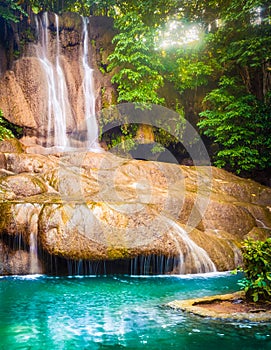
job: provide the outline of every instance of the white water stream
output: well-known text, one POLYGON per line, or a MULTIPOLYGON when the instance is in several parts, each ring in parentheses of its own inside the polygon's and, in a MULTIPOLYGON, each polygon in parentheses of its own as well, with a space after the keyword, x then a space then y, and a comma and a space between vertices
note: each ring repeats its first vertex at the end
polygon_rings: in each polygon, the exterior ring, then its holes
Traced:
POLYGON ((87 127, 87 138, 88 142, 87 147, 96 149, 95 148, 99 147, 97 142, 98 136, 98 127, 96 119, 95 108, 95 94, 93 74, 93 69, 89 65, 89 53, 88 55, 89 48, 88 44, 89 40, 88 33, 88 18, 83 18, 83 34, 82 32, 83 40, 83 49, 82 62, 84 74, 83 82, 83 86, 85 106, 85 119, 87 127))
MULTIPOLYGON (((44 13, 41 17, 36 17, 36 25, 39 36, 40 43, 37 47, 37 56, 40 62, 45 75, 48 99, 47 104, 47 147, 56 147, 61 150, 70 148, 70 142, 67 131, 67 126, 69 119, 73 118, 74 112, 72 109, 68 89, 68 82, 63 69, 61 61, 61 46, 59 22, 59 17, 55 14, 55 22, 54 24, 56 33, 54 42, 50 41, 50 34, 48 13, 44 13)), ((93 74, 93 70, 89 64, 89 53, 88 18, 82 18, 82 56, 81 60, 83 76, 82 79, 82 85, 84 97, 84 109, 87 139, 86 146, 87 149, 100 149, 98 142, 98 127, 96 119, 95 106, 95 92, 93 74)), ((76 130, 71 130, 71 132, 76 132, 76 130)))
POLYGON ((181 274, 187 272, 187 268, 185 258, 179 243, 179 238, 185 244, 189 254, 189 258, 194 266, 197 273, 212 272, 217 271, 215 265, 205 250, 197 245, 189 236, 187 232, 173 220, 165 217, 165 219, 170 226, 174 230, 171 234, 174 240, 179 251, 180 257, 179 273, 181 274))
POLYGON ((47 106, 47 129, 48 131, 47 136, 50 147, 52 145, 51 134, 54 134, 54 139, 53 146, 63 148, 69 146, 66 130, 66 123, 67 109, 71 114, 71 109, 67 95, 67 86, 64 74, 60 64, 59 53, 59 39, 58 16, 55 14, 56 26, 56 45, 55 52, 56 54, 51 57, 49 51, 48 28, 48 14, 44 12, 42 19, 38 23, 38 29, 40 34, 41 46, 41 50, 38 46, 37 55, 40 61, 46 77, 48 97, 47 106))
POLYGON ((38 274, 42 273, 42 268, 40 262, 38 258, 38 249, 37 234, 32 232, 30 235, 30 249, 29 247, 30 253, 30 274, 38 274))

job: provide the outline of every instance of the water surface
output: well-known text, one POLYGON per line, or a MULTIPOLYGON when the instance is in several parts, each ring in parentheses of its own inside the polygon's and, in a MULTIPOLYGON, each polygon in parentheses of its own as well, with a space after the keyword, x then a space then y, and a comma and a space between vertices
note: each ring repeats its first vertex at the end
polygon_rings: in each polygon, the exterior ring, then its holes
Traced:
POLYGON ((230 292, 237 290, 236 282, 238 277, 227 274, 208 274, 206 275, 139 277, 123 276, 93 277, 62 277, 58 278, 45 276, 13 277, 5 277, 0 279, 0 349, 92 349, 206 349, 211 350, 236 349, 271 349, 271 324, 260 324, 216 321, 185 314, 168 308, 164 306, 169 301, 230 292))

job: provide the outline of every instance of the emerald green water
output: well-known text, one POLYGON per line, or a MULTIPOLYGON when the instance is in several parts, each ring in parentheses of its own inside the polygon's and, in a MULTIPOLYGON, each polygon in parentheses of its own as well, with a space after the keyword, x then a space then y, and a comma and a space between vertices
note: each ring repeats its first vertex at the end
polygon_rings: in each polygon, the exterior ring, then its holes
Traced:
POLYGON ((228 349, 271 349, 271 324, 255 324, 247 322, 224 322, 207 319, 181 313, 165 307, 164 304, 175 299, 183 299, 215 294, 232 292, 237 289, 236 283, 237 277, 226 274, 210 275, 138 277, 122 276, 100 277, 62 277, 58 278, 45 276, 27 277, 4 277, 0 279, 0 300, 1 304, 0 315, 0 349, 66 349, 186 349, 190 350, 197 349, 219 350, 228 349))

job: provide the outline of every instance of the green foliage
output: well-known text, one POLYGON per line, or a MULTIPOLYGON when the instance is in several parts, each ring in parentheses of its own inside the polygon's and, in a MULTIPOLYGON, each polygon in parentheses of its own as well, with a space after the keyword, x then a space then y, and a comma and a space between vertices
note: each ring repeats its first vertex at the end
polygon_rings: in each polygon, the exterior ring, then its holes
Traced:
POLYGON ((23 15, 27 16, 27 14, 23 9, 17 0, 6 0, 0 2, 0 18, 2 18, 7 22, 15 22, 15 23, 20 21, 20 17, 23 15))
POLYGON ((109 150, 112 150, 117 153, 120 154, 124 152, 126 153, 136 148, 137 144, 135 137, 138 126, 137 124, 123 124, 113 132, 111 131, 109 138, 106 139, 106 143, 109 150))
POLYGON ((206 96, 204 101, 209 108, 200 114, 203 118, 197 125, 203 130, 204 134, 212 138, 221 146, 215 157, 215 165, 219 167, 225 167, 238 173, 244 171, 248 172, 256 168, 261 169, 268 168, 271 164, 271 136, 270 138, 271 126, 270 98, 268 94, 265 102, 259 100, 252 94, 248 94, 236 84, 234 78, 222 77, 219 88, 212 91, 206 96))
POLYGON ((0 111, 0 141, 2 141, 5 139, 10 139, 16 137, 21 137, 22 135, 22 128, 15 125, 7 121, 3 116, 3 114, 1 110, 0 111))
POLYGON ((257 241, 250 239, 245 240, 242 247, 243 261, 243 266, 242 270, 246 276, 241 280, 238 283, 246 293, 246 297, 250 300, 252 300, 255 302, 262 301, 271 300, 271 238, 269 238, 265 241, 257 241))
POLYGON ((122 16, 116 20, 115 24, 119 32, 112 41, 116 44, 114 52, 108 57, 111 62, 108 68, 110 70, 115 69, 115 73, 111 81, 117 84, 119 94, 118 98, 118 102, 134 102, 151 103, 160 104, 164 100, 158 97, 157 91, 163 85, 163 79, 160 73, 161 65, 153 50, 153 30, 145 25, 138 14, 133 11, 122 16))
POLYGON ((196 89, 200 86, 208 85, 217 78, 217 72, 219 69, 218 64, 215 58, 209 57, 208 53, 203 51, 206 50, 206 46, 192 43, 181 48, 174 50, 165 50, 162 54, 162 59, 165 69, 164 73, 166 78, 170 81, 174 83, 175 88, 180 92, 183 92, 187 89, 196 89))
POLYGON ((2 140, 7 139, 14 138, 14 136, 11 130, 6 127, 6 121, 3 119, 3 115, 1 109, 0 112, 0 141, 4 141, 2 140))

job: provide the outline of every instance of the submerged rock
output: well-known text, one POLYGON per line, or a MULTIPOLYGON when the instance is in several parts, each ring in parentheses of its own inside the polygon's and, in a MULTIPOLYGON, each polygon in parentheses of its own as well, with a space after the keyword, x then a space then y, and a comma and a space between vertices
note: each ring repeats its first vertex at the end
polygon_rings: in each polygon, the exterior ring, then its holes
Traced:
POLYGON ((245 294, 242 292, 236 292, 236 293, 203 297, 203 298, 184 300, 176 300, 167 304, 168 307, 181 311, 210 319, 218 319, 230 321, 239 321, 262 322, 270 322, 271 318, 271 308, 269 303, 260 305, 256 303, 248 302, 245 299, 245 294))
MULTIPOLYGON (((6 172, 0 178, 0 209, 2 214, 0 232, 3 242, 8 245, 9 251, 18 250, 18 236, 24 241, 24 252, 29 252, 31 244, 31 234, 35 234, 40 251, 44 255, 66 260, 98 261, 135 259, 140 256, 175 257, 174 273, 191 273, 233 269, 240 263, 240 242, 249 235, 261 239, 270 235, 271 229, 271 189, 249 180, 244 180, 225 171, 210 167, 189 167, 172 164, 123 159, 109 153, 72 152, 55 155, 45 155, 18 153, 3 153, 6 172)), ((4 268, 5 262, 2 248, 1 255, 2 267, 0 273, 4 274, 11 269, 4 268)))

